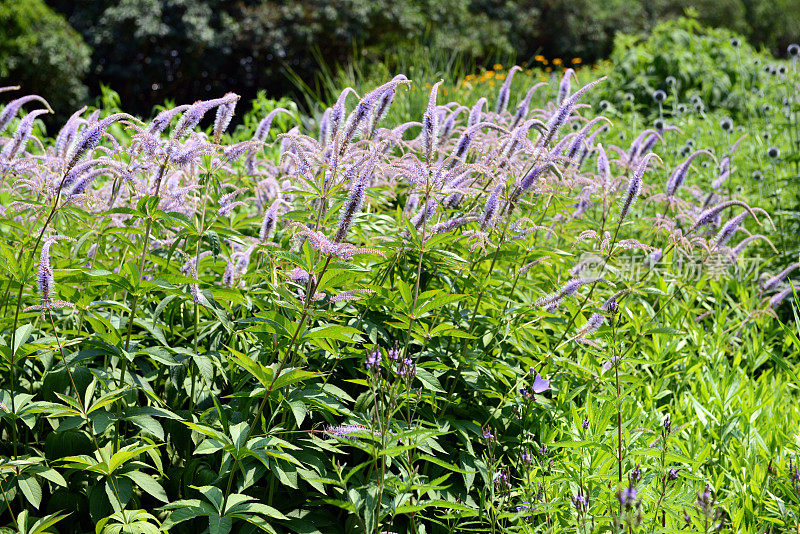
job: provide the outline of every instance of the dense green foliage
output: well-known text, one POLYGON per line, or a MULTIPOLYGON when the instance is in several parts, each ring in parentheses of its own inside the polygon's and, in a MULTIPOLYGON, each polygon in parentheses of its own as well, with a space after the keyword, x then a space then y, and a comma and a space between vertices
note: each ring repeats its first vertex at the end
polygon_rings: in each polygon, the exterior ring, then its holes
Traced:
POLYGON ((0 0, 0 80, 22 86, 27 93, 47 94, 52 105, 58 110, 63 112, 74 108, 87 99, 88 91, 83 82, 89 68, 91 51, 77 32, 71 28, 63 16, 56 13, 41 0, 0 0))
POLYGON ((757 53, 741 36, 726 30, 706 28, 693 19, 683 18, 657 25, 647 38, 618 34, 610 59, 609 82, 604 95, 618 106, 625 106, 626 96, 633 95, 633 106, 651 108, 656 107, 653 97, 655 90, 662 90, 676 102, 689 102, 691 98, 700 97, 705 107, 727 109, 742 118, 761 101, 754 90, 760 87, 760 78, 769 76, 763 69, 770 66, 771 56, 757 53))
MULTIPOLYGON (((468 74, 461 63, 443 64, 407 57, 409 82, 382 65, 330 74, 319 92, 306 95, 314 114, 300 117, 297 105, 260 96, 247 107, 233 93, 170 112, 170 104, 147 122, 119 113, 126 100, 105 89, 102 108, 75 115, 55 137, 27 126, 41 104, 30 100, 0 134, 0 531, 23 533, 327 533, 737 532, 790 532, 800 528, 800 391, 800 331, 791 287, 798 271, 780 272, 798 260, 797 168, 800 133, 797 65, 769 59, 787 71, 757 76, 754 112, 731 122, 728 110, 690 104, 691 91, 671 93, 654 119, 625 106, 575 107, 558 96, 564 79, 541 69, 523 70, 510 79, 507 65, 468 74), (522 120, 513 119, 528 89, 543 80, 522 120), (672 173, 698 149, 705 149, 678 184, 672 173), (359 94, 340 99, 347 112, 334 121, 338 93, 349 85, 359 94), (602 114, 591 135, 580 137, 581 127, 602 114), (236 110, 242 123, 229 131, 226 119, 236 110), (380 113, 387 94, 394 97, 387 114, 380 113)), ((580 69, 565 94, 575 95, 609 67, 580 69)), ((611 73, 575 102, 589 102, 617 84, 611 73)), ((732 77, 733 91, 742 91, 743 78, 732 77)), ((20 95, 2 92, 3 103, 20 95)))

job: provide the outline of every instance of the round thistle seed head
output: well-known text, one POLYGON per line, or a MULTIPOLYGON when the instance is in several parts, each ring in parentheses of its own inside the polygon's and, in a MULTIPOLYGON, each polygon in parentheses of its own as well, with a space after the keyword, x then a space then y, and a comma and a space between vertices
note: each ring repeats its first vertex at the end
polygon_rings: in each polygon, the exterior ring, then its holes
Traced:
POLYGON ((776 159, 780 157, 780 149, 774 146, 771 146, 767 151, 767 153, 768 157, 772 159, 776 159))
POLYGON ((755 181, 761 181, 763 178, 763 176, 761 172, 757 170, 752 172, 751 178, 755 181))
POLYGON ((674 87, 677 85, 677 81, 675 77, 673 76, 668 76, 665 80, 665 81, 669 87, 674 87))
POLYGON ((633 94, 631 93, 625 93, 624 98, 625 101, 628 102, 634 102, 635 98, 633 94))
POLYGON ((665 91, 661 90, 658 90, 653 93, 653 99, 654 99, 656 103, 662 103, 666 100, 667 96, 665 91))
POLYGON ((721 128, 726 132, 731 132, 733 128, 733 123, 731 119, 727 117, 725 117, 721 119, 720 124, 721 128))
POLYGON ((793 58, 799 57, 800 53, 800 45, 793 43, 788 46, 787 51, 788 55, 793 58))
POLYGON ((730 40, 731 47, 732 45, 734 48, 738 48, 741 46, 741 42, 737 37, 736 39, 735 37, 730 40))

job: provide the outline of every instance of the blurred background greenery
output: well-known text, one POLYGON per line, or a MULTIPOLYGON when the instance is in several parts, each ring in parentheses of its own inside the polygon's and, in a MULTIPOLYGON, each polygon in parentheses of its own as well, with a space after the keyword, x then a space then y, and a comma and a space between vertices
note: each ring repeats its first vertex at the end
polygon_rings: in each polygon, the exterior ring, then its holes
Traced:
MULTIPOLYGON (((363 65, 390 63, 421 49, 446 52, 477 69, 500 63, 532 64, 535 55, 591 63, 605 58, 626 59, 626 68, 649 67, 654 57, 629 52, 639 36, 649 35, 658 24, 687 14, 699 24, 732 30, 756 47, 780 56, 800 35, 800 0, 546 0, 299 0, 293 1, 243 0, 0 0, 0 80, 23 86, 23 91, 44 93, 61 117, 100 94, 102 84, 118 92, 124 108, 147 116, 155 105, 167 101, 189 102, 234 91, 251 100, 261 88, 271 97, 298 95, 298 80, 319 92, 324 89, 320 66, 327 66, 330 72, 354 62, 363 65)), ((639 72, 624 71, 625 76, 633 80, 639 72)), ((686 57, 673 60, 683 66, 686 57)))

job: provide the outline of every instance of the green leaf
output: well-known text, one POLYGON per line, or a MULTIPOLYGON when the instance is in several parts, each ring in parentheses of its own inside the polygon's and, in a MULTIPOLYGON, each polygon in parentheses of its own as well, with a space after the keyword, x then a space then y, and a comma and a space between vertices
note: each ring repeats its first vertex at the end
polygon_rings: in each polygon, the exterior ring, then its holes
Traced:
POLYGON ((232 520, 230 517, 220 516, 217 514, 211 514, 209 517, 209 534, 229 534, 232 528, 232 520))
POLYGON ((27 476, 23 475, 18 479, 20 490, 31 505, 32 504, 38 510, 42 500, 42 490, 40 485, 33 476, 27 476))
POLYGON ((164 489, 154 478, 140 471, 135 470, 126 473, 123 475, 129 478, 141 489, 155 498, 163 502, 168 502, 168 498, 164 489))

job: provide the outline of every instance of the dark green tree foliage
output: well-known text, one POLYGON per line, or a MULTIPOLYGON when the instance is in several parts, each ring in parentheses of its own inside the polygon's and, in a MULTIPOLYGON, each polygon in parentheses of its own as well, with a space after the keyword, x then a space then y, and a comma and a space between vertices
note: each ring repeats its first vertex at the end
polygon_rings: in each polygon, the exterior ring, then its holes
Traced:
POLYGON ((41 0, 0 0, 0 81, 0 85, 20 85, 25 94, 36 93, 45 96, 59 115, 68 114, 87 97, 87 89, 82 80, 89 68, 91 52, 79 33, 72 29, 63 16, 56 13, 41 0))
POLYGON ((272 95, 291 93, 295 87, 286 75, 286 67, 312 87, 322 64, 335 65, 357 59, 369 63, 403 55, 421 45, 433 50, 461 54, 465 60, 490 65, 496 60, 524 63, 540 52, 548 57, 581 58, 586 62, 609 56, 617 33, 648 32, 661 21, 682 16, 688 8, 700 23, 736 30, 757 46, 765 45, 775 53, 784 53, 786 44, 799 38, 800 0, 695 0, 689 3, 677 0, 400 0, 299 0, 290 2, 275 0, 47 0, 51 6, 63 13, 93 48, 93 69, 86 81, 94 89, 102 82, 120 92, 124 108, 146 115, 153 105, 168 98, 183 102, 217 96, 234 89, 247 100, 262 88, 272 95))
POLYGON ((102 81, 119 92, 126 107, 146 114, 153 103, 172 97, 184 101, 208 97, 234 89, 246 97, 254 97, 258 89, 266 88, 272 94, 288 92, 294 87, 283 71, 287 67, 311 83, 321 62, 328 64, 343 63, 353 58, 356 48, 369 59, 381 60, 386 53, 397 53, 420 42, 478 58, 511 54, 512 47, 500 20, 492 20, 487 14, 472 12, 468 0, 424 1, 305 0, 297 2, 236 2, 180 0, 118 0, 114 2, 52 0, 51 5, 64 13, 92 47, 95 64, 89 80, 93 87, 102 81))

